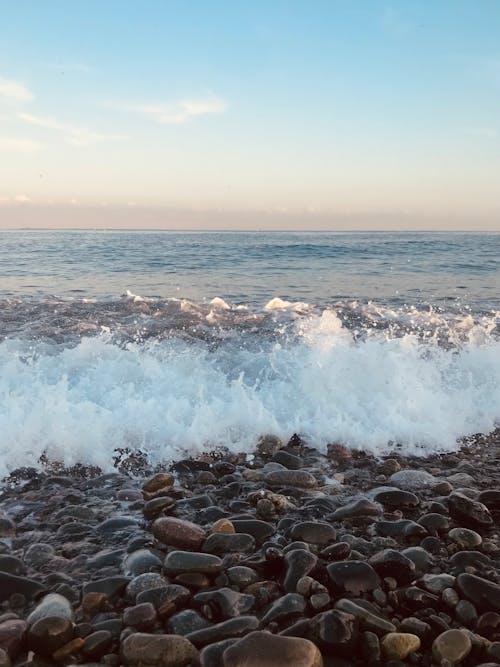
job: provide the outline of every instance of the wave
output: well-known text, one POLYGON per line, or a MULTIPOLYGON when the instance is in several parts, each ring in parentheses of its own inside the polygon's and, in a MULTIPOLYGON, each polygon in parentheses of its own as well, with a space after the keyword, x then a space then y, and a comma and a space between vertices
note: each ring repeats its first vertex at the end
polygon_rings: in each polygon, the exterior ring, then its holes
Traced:
MULTIPOLYGON (((168 336, 151 327, 148 336, 124 336, 123 321, 118 335, 104 331, 98 317, 90 336, 81 315, 73 319, 75 336, 7 337, 0 343, 0 477, 21 466, 37 466, 42 456, 70 465, 80 462, 111 469, 116 448, 130 448, 142 451, 151 462, 163 462, 223 446, 239 452, 252 452, 259 435, 271 432, 285 439, 298 432, 310 445, 324 450, 329 442, 338 442, 379 455, 398 447, 402 453, 422 455, 456 449, 458 438, 495 429, 500 420, 500 342, 498 338, 498 314, 478 317, 465 313, 446 315, 431 311, 392 311, 373 304, 324 309, 277 300, 260 315, 219 300, 202 306, 180 302, 172 307, 177 316, 196 311, 196 323, 168 329, 168 336), (204 323, 209 327, 217 321, 217 336, 193 335, 192 329, 204 323)), ((145 316, 154 322, 159 305, 130 294, 122 305, 130 318, 128 306, 149 308, 145 316)))

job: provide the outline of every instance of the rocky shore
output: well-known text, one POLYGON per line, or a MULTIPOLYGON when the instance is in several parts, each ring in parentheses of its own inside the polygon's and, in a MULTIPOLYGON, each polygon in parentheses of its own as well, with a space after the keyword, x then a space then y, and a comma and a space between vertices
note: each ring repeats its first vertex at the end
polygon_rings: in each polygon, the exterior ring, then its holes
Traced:
POLYGON ((41 470, 19 469, 3 482, 0 492, 0 666, 102 665, 132 667, 272 667, 427 666, 500 667, 500 435, 498 431, 487 437, 479 437, 456 453, 411 459, 396 454, 380 459, 332 443, 326 456, 306 446, 296 435, 286 444, 271 436, 262 437, 253 456, 220 453, 152 470, 138 455, 123 454, 114 474, 80 466, 70 469, 48 464, 41 470))

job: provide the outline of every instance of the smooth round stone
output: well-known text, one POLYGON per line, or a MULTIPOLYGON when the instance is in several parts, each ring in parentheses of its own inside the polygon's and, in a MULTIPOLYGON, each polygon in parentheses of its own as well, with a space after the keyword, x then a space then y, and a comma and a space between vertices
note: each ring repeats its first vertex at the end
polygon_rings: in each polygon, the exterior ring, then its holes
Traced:
POLYGON ((467 600, 460 600, 457 604, 455 608, 455 616, 460 625, 470 628, 474 628, 476 625, 478 617, 478 614, 473 604, 467 600))
POLYGON ((149 493, 154 493, 160 490, 174 485, 174 479, 172 475, 168 473, 157 473, 151 477, 146 480, 143 484, 143 490, 149 493))
POLYGON ((126 576, 136 576, 148 572, 156 572, 160 571, 162 564, 161 560, 157 556, 147 549, 139 549, 128 555, 123 564, 123 569, 126 576))
POLYGON ((160 496, 147 501, 144 505, 142 509, 145 518, 151 520, 159 516, 166 510, 171 507, 175 506, 175 500, 168 496, 160 496))
POLYGON ((198 659, 198 652, 191 642, 182 636, 165 634, 161 635, 141 633, 134 633, 124 640, 121 647, 121 656, 123 664, 127 667, 185 667, 198 659))
POLYGON ((217 556, 212 554, 183 551, 173 551, 168 554, 164 562, 164 570, 166 574, 196 573, 209 574, 216 574, 223 570, 223 564, 221 559, 217 556))
POLYGON ((208 538, 203 542, 202 549, 203 552, 222 556, 228 553, 248 553, 254 550, 255 546, 255 538, 248 534, 242 533, 227 534, 219 533, 215 533, 208 536, 208 538))
POLYGON ((388 490, 381 491, 375 494, 374 499, 376 501, 387 507, 396 508, 412 508, 418 506, 419 500, 417 496, 411 492, 398 489, 388 490))
POLYGON ((259 580, 259 576, 254 569, 244 566, 235 566, 230 568, 226 571, 226 575, 227 575, 231 584, 239 588, 243 588, 259 580))
POLYGON ((417 574, 423 574, 429 571, 435 565, 435 560, 429 552, 420 546, 416 546, 414 547, 408 547, 401 552, 404 556, 412 560, 415 565, 417 574))
POLYGON ((468 571, 468 568, 473 568, 478 570, 482 570, 492 565, 492 561, 486 554, 476 551, 467 551, 463 550, 456 553, 449 559, 449 564, 454 574, 468 571))
POLYGON ((274 621, 280 622, 284 620, 303 615, 306 607, 306 602, 303 596, 295 593, 289 593, 274 601, 261 620, 262 626, 265 626, 274 621))
POLYGON ((171 634, 180 635, 184 636, 192 632, 209 627, 210 623, 197 612, 195 610, 187 609, 175 614, 168 619, 166 626, 166 631, 171 634))
POLYGON ((326 517, 331 521, 339 521, 361 517, 376 517, 382 515, 382 510, 381 506, 374 503, 366 498, 362 498, 348 503, 337 509, 326 517))
POLYGON ((472 550, 482 544, 482 537, 475 531, 465 528, 454 528, 448 532, 448 537, 458 544, 459 547, 466 550, 472 550))
POLYGON ((400 584, 409 583, 415 579, 415 563, 398 551, 391 549, 386 549, 369 558, 369 563, 381 578, 392 577, 400 584))
POLYGON ((172 603, 178 606, 182 606, 190 599, 191 595, 190 590, 182 585, 174 584, 168 584, 160 588, 150 589, 144 591, 138 594, 136 600, 137 604, 151 603, 155 609, 159 609, 167 603, 172 603))
POLYGON ((404 540, 414 538, 420 538, 427 535, 427 530, 419 524, 411 520, 401 519, 402 520, 390 521, 378 521, 375 525, 375 530, 377 534, 383 537, 390 537, 404 540))
POLYGON ((445 573, 440 574, 425 574, 419 581, 425 589, 434 594, 441 594, 445 589, 453 587, 455 582, 455 577, 445 573))
POLYGON ((321 546, 323 546, 335 541, 336 537, 336 530, 331 524, 319 521, 315 522, 311 521, 305 521, 295 525, 290 532, 290 537, 295 540, 300 540, 310 544, 315 544, 321 546))
POLYGON ((456 587, 463 597, 467 598, 470 601, 481 611, 495 611, 500 612, 500 585, 494 583, 490 581, 471 574, 463 573, 458 575, 456 582, 456 587))
POLYGON ((135 600, 138 594, 148 590, 164 587, 168 585, 168 581, 159 573, 150 572, 141 574, 136 577, 129 582, 126 589, 126 595, 128 599, 135 600))
POLYGON ((220 518, 212 524, 209 533, 217 533, 234 534, 236 531, 233 523, 229 519, 225 518, 220 518))
POLYGON ((327 565, 327 571, 329 576, 335 589, 340 593, 350 593, 355 596, 359 596, 363 593, 368 592, 380 587, 380 578, 371 565, 362 561, 340 561, 327 565))
POLYGON ((320 552, 320 556, 326 560, 330 561, 334 561, 343 560, 347 559, 351 552, 351 545, 347 542, 337 542, 337 543, 330 545, 325 548, 320 552))
POLYGON ((429 489, 436 485, 439 481, 436 477, 424 471, 407 469, 408 470, 402 470, 391 475, 389 479, 390 484, 404 490, 409 491, 429 489))
POLYGON ((273 456, 274 460, 284 466, 288 469, 293 470, 297 470, 301 468, 303 464, 303 462, 301 458, 284 450, 280 450, 273 456))
POLYGON ((44 656, 49 656, 72 639, 73 633, 73 623, 68 617, 48 616, 44 616, 35 621, 29 628, 27 635, 27 644, 30 649, 44 656))
POLYGON ((110 649, 113 643, 114 639, 111 633, 106 630, 100 630, 95 632, 94 632, 84 638, 84 642, 81 651, 84 656, 89 659, 99 659, 110 649))
POLYGON ((39 620, 47 616, 65 618, 71 621, 73 620, 73 610, 69 601, 63 596, 56 593, 51 593, 46 595, 28 617, 27 620, 28 625, 32 625, 39 620))
POLYGON ((148 602, 144 602, 125 609, 123 615, 123 620, 125 625, 133 627, 140 631, 146 630, 152 627, 156 621, 156 610, 152 603, 148 602))
POLYGON ((317 614, 311 621, 311 637, 321 650, 332 655, 349 655, 354 649, 356 641, 358 637, 358 620, 352 615, 335 609, 317 614))
POLYGON ((278 636, 266 632, 256 631, 239 640, 223 652, 223 667, 323 667, 323 661, 320 651, 311 641, 302 638, 278 636))
POLYGON ((197 605, 208 605, 218 620, 225 620, 247 614, 252 611, 255 605, 255 597, 251 595, 240 593, 229 588, 224 587, 213 591, 198 593, 193 599, 193 603, 197 605))
POLYGON ((467 633, 457 629, 452 629, 444 632, 435 639, 432 646, 432 655, 439 665, 442 660, 447 660, 453 665, 459 663, 467 657, 471 650, 472 646, 471 641, 467 633))
POLYGON ((108 577, 94 581, 89 582, 83 586, 82 591, 84 595, 90 592, 104 593, 109 598, 122 593, 131 580, 128 577, 118 576, 113 577, 108 577))
POLYGON ((467 497, 465 494, 458 492, 453 492, 448 497, 447 501, 450 514, 455 520, 471 525, 482 527, 488 527, 494 522, 487 507, 480 502, 467 497))
POLYGON ((381 641, 381 647, 382 653, 386 660, 404 660, 412 653, 419 650, 421 643, 420 639, 417 635, 409 633, 404 633, 392 632, 385 635, 381 641))
POLYGON ((160 517, 153 522, 152 527, 152 532, 157 540, 169 546, 179 549, 198 551, 206 535, 204 529, 194 523, 173 517, 160 517))
POLYGON ((311 474, 304 470, 279 470, 265 474, 265 482, 270 486, 287 486, 307 489, 317 487, 317 479, 311 474))
POLYGON ((43 543, 35 543, 28 547, 23 557, 24 561, 27 565, 35 568, 49 561, 54 557, 55 553, 54 547, 51 545, 43 543))
POLYGON ((470 474, 462 472, 458 472, 448 476, 447 480, 450 484, 456 488, 459 487, 473 487, 475 482, 474 478, 470 474))

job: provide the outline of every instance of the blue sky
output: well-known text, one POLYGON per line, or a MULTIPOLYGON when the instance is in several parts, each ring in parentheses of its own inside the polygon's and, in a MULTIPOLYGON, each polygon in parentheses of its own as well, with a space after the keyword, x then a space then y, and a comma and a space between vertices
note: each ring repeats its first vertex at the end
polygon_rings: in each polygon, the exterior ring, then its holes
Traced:
POLYGON ((22 1, 0 1, 0 224, 6 226, 19 220, 68 220, 66 208, 79 209, 78 219, 92 225, 96 207, 120 209, 124 226, 141 224, 138 209, 161 210, 161 224, 172 226, 192 212, 198 226, 213 226, 230 217, 235 227, 253 225, 323 227, 500 228, 500 3, 495 0, 452 0, 381 2, 377 0, 252 0, 122 0, 22 1))

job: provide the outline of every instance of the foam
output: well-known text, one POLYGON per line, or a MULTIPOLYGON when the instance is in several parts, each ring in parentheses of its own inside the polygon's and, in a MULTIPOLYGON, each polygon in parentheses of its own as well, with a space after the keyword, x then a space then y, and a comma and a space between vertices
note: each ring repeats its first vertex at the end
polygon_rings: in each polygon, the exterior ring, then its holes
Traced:
POLYGON ((11 339, 0 342, 0 477, 19 466, 36 466, 42 454, 69 464, 83 462, 111 469, 115 448, 132 447, 144 451, 152 461, 166 461, 225 445, 235 451, 251 452, 259 435, 272 432, 284 438, 300 432, 312 445, 323 448, 332 440, 381 455, 399 443, 404 454, 422 454, 457 449, 457 438, 493 429, 500 420, 500 343, 493 338, 473 336, 453 349, 442 348, 433 341, 421 343, 413 333, 391 338, 387 332, 367 331, 362 340, 346 329, 335 312, 330 310, 296 320, 292 335, 268 337, 256 334, 252 344, 242 344, 239 335, 221 339, 216 347, 201 340, 189 341, 175 337, 119 345, 109 334, 82 338, 73 345, 11 339))

